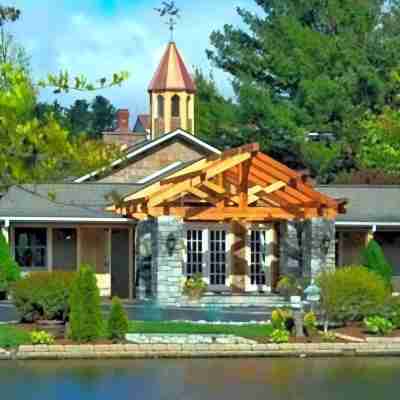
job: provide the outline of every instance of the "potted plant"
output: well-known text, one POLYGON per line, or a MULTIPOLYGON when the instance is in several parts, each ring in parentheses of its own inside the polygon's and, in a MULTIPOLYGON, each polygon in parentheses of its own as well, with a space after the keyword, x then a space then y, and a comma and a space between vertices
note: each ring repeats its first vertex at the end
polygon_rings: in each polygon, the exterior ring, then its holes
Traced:
POLYGON ((207 289, 207 285, 204 281, 202 275, 203 274, 196 274, 196 275, 186 278, 183 284, 183 294, 187 296, 191 300, 198 300, 203 296, 207 289))
POLYGON ((277 287, 278 292, 284 296, 288 300, 292 303, 296 304, 301 302, 302 286, 300 282, 293 276, 288 275, 286 276, 282 276, 278 282, 277 287))

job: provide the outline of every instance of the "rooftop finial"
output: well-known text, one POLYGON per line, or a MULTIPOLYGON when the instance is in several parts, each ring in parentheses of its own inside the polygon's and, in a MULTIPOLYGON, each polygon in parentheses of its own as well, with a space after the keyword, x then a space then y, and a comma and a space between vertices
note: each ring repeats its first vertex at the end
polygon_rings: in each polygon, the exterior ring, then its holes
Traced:
POLYGON ((168 21, 166 23, 169 27, 169 29, 171 33, 171 42, 173 42, 174 38, 174 34, 175 26, 177 23, 177 19, 180 19, 180 9, 175 5, 175 1, 163 1, 160 8, 155 8, 155 10, 159 13, 160 17, 168 17, 168 21))

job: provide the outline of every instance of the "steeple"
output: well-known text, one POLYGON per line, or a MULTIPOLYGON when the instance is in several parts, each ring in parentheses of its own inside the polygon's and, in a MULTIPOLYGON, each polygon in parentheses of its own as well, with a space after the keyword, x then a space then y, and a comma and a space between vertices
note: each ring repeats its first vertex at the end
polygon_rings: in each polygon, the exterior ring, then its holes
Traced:
POLYGON ((151 115, 151 128, 152 138, 155 138, 163 134, 180 128, 194 134, 194 105, 196 89, 195 84, 174 42, 170 42, 165 52, 150 84, 148 88, 150 97, 151 115))

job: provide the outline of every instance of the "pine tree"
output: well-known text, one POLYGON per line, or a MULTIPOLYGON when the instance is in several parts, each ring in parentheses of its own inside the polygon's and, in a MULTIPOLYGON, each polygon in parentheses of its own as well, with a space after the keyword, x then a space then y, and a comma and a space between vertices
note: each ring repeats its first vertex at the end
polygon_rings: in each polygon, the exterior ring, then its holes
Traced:
POLYGON ((96 277, 91 267, 86 265, 82 265, 73 284, 70 299, 70 335, 73 340, 80 342, 90 342, 99 339, 101 335, 103 326, 103 321, 101 312, 100 293, 97 284, 96 277))
POLYGON ((387 285, 390 286, 393 273, 393 268, 386 259, 382 250, 381 246, 374 240, 370 240, 366 248, 362 252, 361 256, 362 264, 367 268, 382 277, 387 285))
POLYGON ((117 297, 112 298, 112 305, 108 321, 108 330, 109 338, 116 341, 124 339, 125 335, 128 331, 129 324, 127 315, 124 309, 121 300, 117 297))

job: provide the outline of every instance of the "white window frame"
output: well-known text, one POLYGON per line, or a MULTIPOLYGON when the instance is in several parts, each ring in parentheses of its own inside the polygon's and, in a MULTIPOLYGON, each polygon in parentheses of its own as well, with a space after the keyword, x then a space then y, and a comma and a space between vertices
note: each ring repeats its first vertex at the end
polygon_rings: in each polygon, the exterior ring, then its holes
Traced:
POLYGON ((249 224, 246 234, 246 257, 248 268, 246 279, 246 292, 271 292, 272 272, 272 264, 275 259, 275 255, 267 251, 265 259, 266 270, 269 271, 270 276, 266 276, 266 285, 257 285, 251 283, 251 231, 260 231, 266 233, 266 244, 267 249, 270 244, 274 242, 274 226, 271 224, 249 224))
POLYGON ((184 255, 183 272, 184 276, 187 276, 186 270, 187 250, 187 232, 190 230, 203 230, 202 238, 203 242, 202 249, 203 254, 202 263, 202 269, 203 279, 207 284, 210 291, 224 291, 228 290, 230 286, 231 268, 232 259, 231 250, 233 241, 232 240, 232 233, 229 224, 225 224, 193 223, 186 223, 184 231, 184 255), (225 281, 225 285, 210 285, 210 251, 209 247, 210 243, 210 231, 217 230, 226 231, 226 268, 225 273, 226 277, 225 281))

